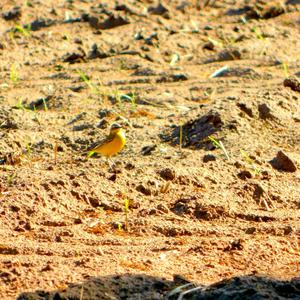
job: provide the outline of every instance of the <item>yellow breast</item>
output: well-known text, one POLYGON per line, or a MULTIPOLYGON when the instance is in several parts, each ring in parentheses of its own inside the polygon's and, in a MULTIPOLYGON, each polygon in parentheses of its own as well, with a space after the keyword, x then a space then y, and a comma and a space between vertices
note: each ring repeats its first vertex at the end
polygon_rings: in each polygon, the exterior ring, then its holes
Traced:
POLYGON ((122 150, 126 143, 126 138, 124 130, 119 130, 115 135, 112 140, 100 146, 96 149, 95 148, 95 152, 100 153, 100 154, 108 157, 112 156, 116 154, 122 150))

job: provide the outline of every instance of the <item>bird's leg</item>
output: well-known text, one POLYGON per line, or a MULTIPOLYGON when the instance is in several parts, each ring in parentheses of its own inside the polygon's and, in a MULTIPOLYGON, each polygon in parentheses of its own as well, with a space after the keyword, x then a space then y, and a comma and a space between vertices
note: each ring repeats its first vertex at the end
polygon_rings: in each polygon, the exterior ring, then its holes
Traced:
POLYGON ((108 157, 106 157, 106 163, 108 164, 109 168, 109 169, 113 170, 115 166, 115 163, 108 157))

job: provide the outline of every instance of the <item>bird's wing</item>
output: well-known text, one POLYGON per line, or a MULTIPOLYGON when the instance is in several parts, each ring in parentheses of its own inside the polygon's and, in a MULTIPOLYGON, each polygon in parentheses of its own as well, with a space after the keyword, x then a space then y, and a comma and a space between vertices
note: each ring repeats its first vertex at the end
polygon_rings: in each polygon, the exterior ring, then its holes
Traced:
POLYGON ((90 152, 93 151, 104 144, 111 142, 115 136, 114 134, 110 134, 105 138, 104 138, 98 142, 93 144, 92 147, 91 147, 86 151, 90 152))

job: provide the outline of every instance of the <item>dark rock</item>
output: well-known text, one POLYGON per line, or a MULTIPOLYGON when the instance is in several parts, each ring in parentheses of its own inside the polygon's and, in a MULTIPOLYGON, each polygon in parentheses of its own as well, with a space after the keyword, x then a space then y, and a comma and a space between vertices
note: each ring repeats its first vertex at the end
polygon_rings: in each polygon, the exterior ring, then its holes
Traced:
POLYGON ((258 105, 259 117, 260 118, 265 120, 266 119, 273 119, 274 117, 271 112, 271 110, 267 104, 263 103, 258 105))
POLYGON ((216 156, 212 154, 207 154, 203 156, 202 160, 205 164, 206 163, 210 161, 216 161, 216 156))
POLYGON ((211 57, 206 60, 205 59, 205 63, 210 63, 220 61, 228 61, 237 60, 242 58, 242 54, 238 49, 234 48, 228 48, 230 49, 225 49, 223 50, 215 56, 211 57))
POLYGON ((45 27, 49 27, 55 24, 56 22, 55 20, 49 19, 44 19, 43 18, 35 20, 29 24, 25 25, 24 27, 30 30, 35 31, 39 30, 40 29, 45 27))
POLYGON ((160 15, 167 19, 171 18, 170 17, 169 14, 169 10, 163 5, 160 3, 158 5, 154 7, 154 6, 149 7, 148 9, 148 13, 154 15, 160 15))
POLYGON ((89 17, 89 23, 91 27, 98 29, 102 29, 102 30, 114 28, 120 26, 126 25, 130 23, 128 20, 123 18, 124 17, 111 15, 103 22, 99 22, 99 19, 96 17, 89 17))
POLYGON ((152 193, 151 189, 149 187, 145 187, 143 184, 139 184, 136 188, 136 190, 147 196, 150 196, 152 193))
POLYGON ((109 123, 109 122, 104 118, 100 120, 96 125, 97 129, 98 128, 104 129, 108 127, 109 123))
POLYGON ((202 47, 204 49, 210 50, 211 51, 215 49, 215 46, 213 42, 209 41, 210 42, 206 42, 202 47))
POLYGON ((254 234, 256 231, 256 227, 250 227, 246 229, 245 232, 247 234, 254 234))
POLYGON ((170 168, 166 168, 159 170, 159 172, 158 172, 161 178, 166 179, 164 180, 169 180, 171 181, 175 179, 176 175, 175 170, 174 170, 170 168))
POLYGON ((99 118, 101 118, 101 119, 105 117, 108 117, 113 115, 113 111, 110 109, 103 109, 99 111, 98 114, 99 118))
POLYGON ((241 179, 244 180, 252 178, 252 176, 251 172, 247 170, 244 170, 240 172, 236 175, 241 179))
POLYGON ((88 52, 87 58, 89 59, 102 58, 106 58, 112 55, 108 54, 110 53, 105 52, 102 50, 98 48, 97 44, 93 44, 91 48, 92 48, 91 51, 88 52))
POLYGON ((283 83, 285 87, 289 87, 293 90, 299 92, 300 92, 300 82, 296 77, 292 76, 287 78, 286 78, 283 83))
POLYGON ((34 110, 42 108, 46 110, 47 109, 49 100, 53 97, 50 96, 48 96, 44 98, 38 98, 38 99, 31 102, 27 105, 26 104, 25 108, 30 110, 34 110))
POLYGON ((240 239, 236 240, 235 240, 231 242, 230 243, 226 248, 225 246, 224 251, 227 252, 225 251, 239 250, 243 250, 244 246, 243 247, 244 241, 240 239))
POLYGON ((2 18, 6 20, 7 21, 11 20, 18 19, 20 18, 22 13, 21 12, 21 8, 18 6, 15 7, 10 10, 6 12, 4 12, 1 14, 2 18))
POLYGON ((282 150, 278 151, 277 156, 273 159, 270 162, 273 167, 274 168, 278 170, 289 172, 296 172, 297 168, 295 164, 282 150))
POLYGON ((238 102, 237 105, 240 109, 250 117, 253 117, 253 113, 251 108, 247 106, 247 104, 240 102, 238 102))
POLYGON ((83 119, 83 117, 84 119, 87 113, 85 112, 83 112, 79 114, 72 119, 67 123, 67 125, 71 125, 77 122, 78 121, 83 119))
POLYGON ((144 146, 141 151, 142 155, 149 155, 156 149, 157 145, 153 144, 155 145, 144 146))
POLYGON ((84 61, 84 59, 86 55, 83 49, 81 48, 79 48, 75 51, 70 53, 68 52, 62 56, 62 61, 65 62, 74 63, 84 61))
POLYGON ((86 124, 82 124, 73 126, 72 130, 75 131, 81 131, 87 129, 93 128, 94 127, 90 124, 84 123, 86 124))
POLYGON ((68 87, 71 91, 75 92, 79 92, 85 88, 85 86, 83 85, 75 85, 77 86, 72 86, 68 87))

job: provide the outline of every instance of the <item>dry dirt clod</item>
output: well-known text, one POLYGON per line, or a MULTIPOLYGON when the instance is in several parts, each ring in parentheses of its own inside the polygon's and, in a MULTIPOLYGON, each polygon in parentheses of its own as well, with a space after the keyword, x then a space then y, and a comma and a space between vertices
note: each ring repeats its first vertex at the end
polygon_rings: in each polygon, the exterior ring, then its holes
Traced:
POLYGON ((152 192, 150 188, 143 185, 144 184, 139 184, 136 188, 136 190, 147 196, 149 196, 153 193, 152 192))
POLYGON ((206 163, 210 161, 216 161, 216 156, 212 154, 207 154, 203 156, 202 160, 205 164, 206 163))
POLYGON ((160 176, 162 178, 166 180, 171 181, 175 179, 176 175, 175 170, 170 168, 165 168, 160 170, 159 169, 158 173, 160 176))
POLYGON ((18 19, 20 18, 22 13, 21 12, 21 8, 18 6, 15 7, 10 10, 6 12, 3 12, 1 15, 3 19, 7 21, 11 20, 18 19))
POLYGON ((297 168, 295 164, 291 158, 281 150, 279 150, 275 158, 270 161, 271 164, 275 169, 284 171, 289 172, 296 172, 297 168))
POLYGON ((258 105, 259 117, 262 119, 273 119, 274 117, 271 112, 271 111, 270 107, 265 103, 263 103, 258 105))
POLYGON ((286 78, 283 83, 285 87, 289 87, 293 90, 299 92, 300 92, 300 82, 297 77, 292 76, 287 78, 286 78))

